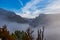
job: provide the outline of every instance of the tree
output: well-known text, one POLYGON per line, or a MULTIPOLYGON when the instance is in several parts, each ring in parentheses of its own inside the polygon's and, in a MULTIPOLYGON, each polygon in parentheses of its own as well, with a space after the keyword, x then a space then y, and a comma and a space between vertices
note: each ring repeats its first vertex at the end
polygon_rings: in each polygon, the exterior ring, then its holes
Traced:
POLYGON ((44 26, 41 31, 41 29, 39 30, 38 31, 38 35, 37 40, 47 40, 45 39, 44 38, 44 26))
POLYGON ((33 36, 32 35, 33 31, 29 30, 31 29, 29 27, 26 32, 23 33, 22 40, 33 40, 33 36))
POLYGON ((13 33, 16 35, 17 39, 18 40, 22 40, 22 36, 23 32, 17 30, 13 33))
POLYGON ((16 39, 12 38, 11 34, 10 36, 8 29, 7 31, 7 26, 5 24, 4 27, 3 25, 1 29, 0 27, 0 38, 3 40, 14 40, 16 39))

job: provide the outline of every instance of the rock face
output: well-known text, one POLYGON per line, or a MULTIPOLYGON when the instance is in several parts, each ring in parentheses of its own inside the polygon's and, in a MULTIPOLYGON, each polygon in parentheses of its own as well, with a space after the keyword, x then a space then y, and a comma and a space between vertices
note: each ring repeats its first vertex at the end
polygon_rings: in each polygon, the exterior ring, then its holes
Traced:
POLYGON ((13 12, 5 10, 1 8, 0 9, 0 18, 4 19, 8 21, 16 22, 20 23, 24 23, 27 22, 25 23, 29 22, 21 17, 22 16, 17 15, 13 12))

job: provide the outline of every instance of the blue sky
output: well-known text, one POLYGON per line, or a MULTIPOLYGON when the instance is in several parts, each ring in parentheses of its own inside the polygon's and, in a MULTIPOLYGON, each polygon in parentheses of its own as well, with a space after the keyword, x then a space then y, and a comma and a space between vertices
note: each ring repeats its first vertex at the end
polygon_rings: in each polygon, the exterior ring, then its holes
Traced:
POLYGON ((60 0, 0 0, 0 8, 3 8, 8 10, 13 11, 17 14, 23 17, 28 18, 34 18, 38 16, 39 14, 44 13, 48 14, 51 13, 57 13, 58 12, 59 14, 60 10, 60 6, 59 3, 60 5, 60 0))
POLYGON ((26 5, 26 4, 29 0, 25 1, 24 0, 0 0, 0 8, 5 8, 5 9, 12 10, 13 9, 13 10, 18 10, 19 9, 26 5), (24 4, 22 7, 21 2, 24 4), (22 1, 20 2, 20 1, 22 1))

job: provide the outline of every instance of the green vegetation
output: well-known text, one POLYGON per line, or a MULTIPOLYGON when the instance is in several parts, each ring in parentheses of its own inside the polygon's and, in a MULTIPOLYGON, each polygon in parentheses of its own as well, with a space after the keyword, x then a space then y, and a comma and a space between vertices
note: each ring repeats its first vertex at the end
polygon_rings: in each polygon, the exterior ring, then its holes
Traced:
MULTIPOLYGON (((0 27, 0 38, 3 40, 3 39, 6 40, 34 40, 34 37, 32 33, 35 32, 30 30, 32 29, 28 28, 26 31, 26 32, 18 30, 17 30, 11 34, 9 32, 7 29, 7 26, 5 24, 4 27, 3 25, 1 29, 0 27)), ((39 32, 36 32, 39 34, 36 36, 39 36, 35 39, 37 40, 44 40, 44 26, 41 31, 41 29, 37 31, 39 32)), ((45 40, 46 40, 46 39, 45 38, 45 40)))

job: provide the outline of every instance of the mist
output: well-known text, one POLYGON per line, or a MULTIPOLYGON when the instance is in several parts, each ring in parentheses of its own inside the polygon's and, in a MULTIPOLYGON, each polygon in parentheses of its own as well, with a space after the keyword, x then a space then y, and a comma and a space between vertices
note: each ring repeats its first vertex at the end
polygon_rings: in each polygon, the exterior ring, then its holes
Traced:
POLYGON ((1 26, 6 25, 8 30, 9 30, 11 34, 13 32, 17 30, 23 31, 21 30, 27 31, 25 30, 29 28, 29 24, 25 23, 23 23, 11 22, 0 18, 0 27, 3 27, 1 26))
MULTIPOLYGON (((46 14, 46 19, 44 18, 45 20, 48 20, 48 22, 46 21, 47 23, 44 25, 44 28, 45 28, 45 32, 44 32, 44 38, 46 38, 46 40, 60 40, 60 14, 46 14)), ((11 21, 8 21, 5 19, 5 17, 2 16, 2 17, 0 17, 0 27, 2 27, 3 25, 6 24, 7 28, 11 33, 14 32, 15 30, 19 30, 22 31, 23 30, 23 31, 26 31, 30 27, 35 32, 33 34, 35 38, 37 37, 37 31, 42 28, 41 27, 43 27, 43 25, 40 25, 40 24, 37 26, 35 28, 30 26, 28 23, 17 23, 17 22, 11 22, 11 21), (4 17, 2 18, 2 17, 4 17)))
POLYGON ((60 14, 48 14, 47 16, 49 20, 48 25, 45 26, 45 36, 47 40, 60 40, 60 14))

